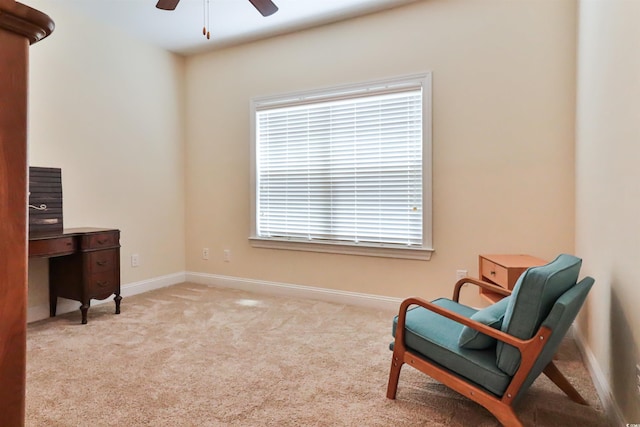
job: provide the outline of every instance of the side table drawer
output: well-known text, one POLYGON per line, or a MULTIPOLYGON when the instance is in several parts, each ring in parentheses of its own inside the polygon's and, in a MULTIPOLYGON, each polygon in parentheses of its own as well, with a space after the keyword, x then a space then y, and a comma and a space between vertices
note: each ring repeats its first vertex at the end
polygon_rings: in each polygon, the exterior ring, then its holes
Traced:
MULTIPOLYGON (((496 254, 492 255, 479 255, 479 272, 480 280, 492 283, 508 290, 512 290, 517 282, 518 279, 526 269, 531 267, 545 265, 546 261, 529 255, 513 254, 496 254)), ((495 303, 504 297, 503 295, 480 288, 480 295, 490 302, 495 303)))
POLYGON ((508 288, 508 270, 504 267, 484 258, 481 258, 481 276, 500 286, 504 288, 508 288))

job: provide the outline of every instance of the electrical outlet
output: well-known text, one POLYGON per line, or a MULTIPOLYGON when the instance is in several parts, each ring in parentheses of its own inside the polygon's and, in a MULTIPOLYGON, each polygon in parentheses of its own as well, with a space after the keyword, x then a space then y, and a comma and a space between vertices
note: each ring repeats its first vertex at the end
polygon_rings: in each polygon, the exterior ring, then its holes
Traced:
POLYGON ((205 260, 209 260, 209 248, 203 248, 202 251, 202 259, 205 260))
POLYGON ((636 383, 638 395, 640 396, 640 364, 637 364, 636 367, 636 383))
POLYGON ((223 258, 224 262, 230 262, 231 260, 231 250, 229 249, 225 249, 223 252, 223 258))
POLYGON ((458 269, 460 270, 456 270, 456 281, 468 276, 468 270, 466 270, 458 269))
POLYGON ((132 254, 131 257, 131 267, 138 267, 140 264, 139 254, 132 254))

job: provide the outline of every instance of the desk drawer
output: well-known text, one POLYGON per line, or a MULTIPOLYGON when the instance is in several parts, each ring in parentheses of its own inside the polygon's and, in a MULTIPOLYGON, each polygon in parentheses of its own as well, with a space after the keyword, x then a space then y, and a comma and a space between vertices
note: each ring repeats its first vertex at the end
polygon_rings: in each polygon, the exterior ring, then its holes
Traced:
POLYGON ((90 252, 87 259, 88 265, 89 270, 91 274, 103 272, 112 270, 116 268, 117 264, 118 251, 115 248, 110 250, 105 250, 90 252))
POLYGON ((47 239, 29 240, 29 257, 44 257, 52 255, 57 255, 55 256, 70 254, 77 250, 76 240, 72 236, 66 237, 47 239))
POLYGON ((114 293, 118 292, 119 288, 119 282, 116 270, 112 270, 91 274, 88 279, 87 288, 88 294, 90 298, 99 299, 104 299, 114 293))
POLYGON ((90 234, 86 236, 83 236, 83 240, 82 245, 83 249, 101 249, 115 247, 119 246, 119 233, 116 231, 109 232, 90 234))
POLYGON ((505 267, 488 260, 482 257, 481 262, 481 276, 486 279, 504 288, 509 288, 508 283, 508 271, 505 267))

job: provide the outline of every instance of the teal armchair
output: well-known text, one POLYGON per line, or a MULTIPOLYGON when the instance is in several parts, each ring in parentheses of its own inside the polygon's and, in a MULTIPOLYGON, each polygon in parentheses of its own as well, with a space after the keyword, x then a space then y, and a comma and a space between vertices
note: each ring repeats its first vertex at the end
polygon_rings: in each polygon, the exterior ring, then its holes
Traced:
POLYGON ((522 426, 512 407, 540 374, 544 373, 573 401, 586 405, 585 401, 553 363, 553 357, 560 343, 580 310, 594 281, 590 276, 577 283, 582 260, 570 255, 562 254, 547 265, 527 269, 518 280, 512 292, 491 284, 470 278, 462 279, 456 283, 452 299, 442 298, 430 302, 420 298, 409 298, 401 303, 399 314, 393 321, 393 334, 396 340, 390 345, 393 352, 387 392, 388 399, 395 399, 401 367, 406 363, 462 394, 486 408, 505 426, 522 426), (502 300, 482 310, 478 310, 459 303, 460 289, 466 282, 506 296, 502 300))

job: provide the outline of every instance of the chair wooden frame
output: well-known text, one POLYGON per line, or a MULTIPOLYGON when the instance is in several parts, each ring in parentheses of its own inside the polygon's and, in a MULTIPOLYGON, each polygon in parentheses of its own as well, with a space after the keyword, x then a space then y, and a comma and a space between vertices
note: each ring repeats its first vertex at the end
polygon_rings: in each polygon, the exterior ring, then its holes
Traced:
MULTIPOLYGON (((512 405, 526 378, 544 347, 552 332, 549 328, 541 327, 531 339, 523 340, 434 304, 421 298, 413 297, 403 301, 400 307, 386 398, 395 399, 401 368, 406 363, 486 408, 490 412, 505 426, 523 426, 513 409, 512 405), (405 345, 405 325, 407 309, 413 305, 417 305, 465 325, 512 346, 517 347, 521 354, 521 363, 502 397, 498 397, 482 388, 464 380, 445 369, 426 360, 421 356, 407 349, 405 345)), ((563 375, 552 361, 545 368, 543 373, 548 377, 574 402, 584 405, 589 405, 563 375)), ((507 297, 511 292, 503 288, 472 278, 463 278, 454 285, 453 301, 458 302, 461 288, 467 282, 507 297)))

